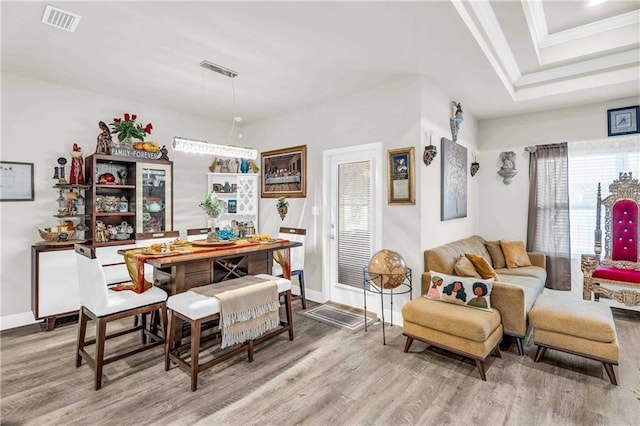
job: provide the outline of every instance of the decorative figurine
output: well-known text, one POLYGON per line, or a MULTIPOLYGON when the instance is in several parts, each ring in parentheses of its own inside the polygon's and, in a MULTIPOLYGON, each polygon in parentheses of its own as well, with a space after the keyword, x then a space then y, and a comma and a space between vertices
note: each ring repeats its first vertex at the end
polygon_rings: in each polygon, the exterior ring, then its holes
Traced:
POLYGON ((500 152, 500 159, 503 163, 498 173, 499 175, 503 177, 503 183, 507 184, 507 185, 511 183, 512 179, 516 176, 518 172, 515 168, 515 162, 514 160, 515 156, 515 152, 511 151, 500 152))
POLYGON ((450 124, 452 135, 452 141, 455 142, 457 141, 458 133, 460 126, 464 119, 463 114, 461 103, 457 103, 453 100, 452 104, 456 109, 454 115, 454 117, 450 118, 450 124))
POLYGON ((276 206, 279 214, 281 218, 281 220, 284 220, 288 212, 288 203, 285 198, 286 197, 280 197, 277 202, 276 206))
POLYGON ((102 120, 98 124, 99 128, 103 131, 97 136, 97 144, 95 153, 100 154, 108 154, 108 149, 113 146, 113 141, 111 136, 111 132, 108 126, 102 120))
POLYGON ((259 167, 257 166, 253 160, 249 160, 249 166, 250 168, 252 173, 257 173, 259 171, 259 167))
POLYGON ((53 179, 58 179, 58 184, 61 185, 66 185, 67 181, 65 177, 65 171, 64 167, 67 162, 67 160, 63 157, 59 157, 56 162, 60 165, 55 167, 54 168, 54 174, 53 179))
POLYGON ((166 145, 163 145, 160 151, 161 154, 160 159, 163 160, 169 161, 168 152, 166 145))
MULTIPOLYGON (((429 145, 425 146, 425 149, 423 155, 423 161, 427 167, 428 166, 429 166, 434 159, 436 158, 437 154, 437 148, 436 146, 432 144, 432 139, 433 131, 429 129, 429 145)), ((426 138, 426 131, 425 133, 425 140, 426 138)))
POLYGON ((72 157, 70 173, 70 185, 84 185, 84 180, 83 169, 84 171, 83 163, 83 159, 81 149, 76 143, 74 143, 72 152, 70 153, 72 157))

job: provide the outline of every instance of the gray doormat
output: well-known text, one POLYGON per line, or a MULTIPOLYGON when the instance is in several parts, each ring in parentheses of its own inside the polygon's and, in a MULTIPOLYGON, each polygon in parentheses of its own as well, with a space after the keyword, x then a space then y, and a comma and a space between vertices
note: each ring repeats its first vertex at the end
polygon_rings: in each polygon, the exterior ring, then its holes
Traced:
MULTIPOLYGON (((339 306, 334 304, 327 303, 319 306, 302 311, 298 311, 298 313, 309 318, 352 332, 356 332, 364 328, 364 312, 339 306)), ((375 314, 367 312, 368 326, 379 320, 375 314)))

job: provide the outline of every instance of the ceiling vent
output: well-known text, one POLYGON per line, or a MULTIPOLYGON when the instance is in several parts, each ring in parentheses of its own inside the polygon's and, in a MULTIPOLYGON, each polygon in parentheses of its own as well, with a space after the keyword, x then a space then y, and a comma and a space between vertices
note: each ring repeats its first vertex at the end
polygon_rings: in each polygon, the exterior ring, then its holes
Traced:
POLYGON ((81 16, 47 4, 42 18, 42 22, 48 25, 74 33, 81 18, 81 16))

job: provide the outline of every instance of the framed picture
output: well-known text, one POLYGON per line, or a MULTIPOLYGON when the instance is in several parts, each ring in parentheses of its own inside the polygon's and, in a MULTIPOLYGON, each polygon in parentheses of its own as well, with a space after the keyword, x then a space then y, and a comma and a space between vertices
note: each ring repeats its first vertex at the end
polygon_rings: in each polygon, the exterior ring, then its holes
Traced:
POLYGON ((608 136, 624 135, 627 134, 640 133, 640 119, 639 110, 640 106, 637 105, 628 107, 612 109, 608 110, 608 136))
POLYGON ((214 193, 222 193, 223 191, 222 185, 218 183, 214 183, 212 186, 212 189, 214 193))
POLYGON ((441 221, 467 217, 467 148, 446 138, 442 138, 441 141, 441 167, 441 221))
POLYGON ((227 212, 230 213, 237 213, 237 200, 235 199, 231 199, 228 201, 227 208, 227 212))
POLYGON ((414 147, 388 150, 388 205, 415 205, 414 164, 414 147))
POLYGON ((306 173, 307 164, 306 155, 306 145, 265 152, 261 153, 261 168, 262 172, 261 195, 262 198, 277 198, 281 197, 294 198, 302 198, 306 197, 306 188, 307 184, 306 173))
POLYGON ((237 184, 231 184, 231 193, 236 193, 237 191, 237 184))
POLYGON ((0 161, 0 201, 34 201, 34 164, 18 162, 0 161))

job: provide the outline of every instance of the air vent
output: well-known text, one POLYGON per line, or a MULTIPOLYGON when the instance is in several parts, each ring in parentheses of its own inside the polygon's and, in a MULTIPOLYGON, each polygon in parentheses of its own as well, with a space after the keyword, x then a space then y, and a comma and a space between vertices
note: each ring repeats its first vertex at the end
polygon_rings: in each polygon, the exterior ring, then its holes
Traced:
POLYGON ((80 20, 81 16, 58 8, 47 4, 42 18, 42 22, 48 25, 71 32, 75 31, 80 20))

